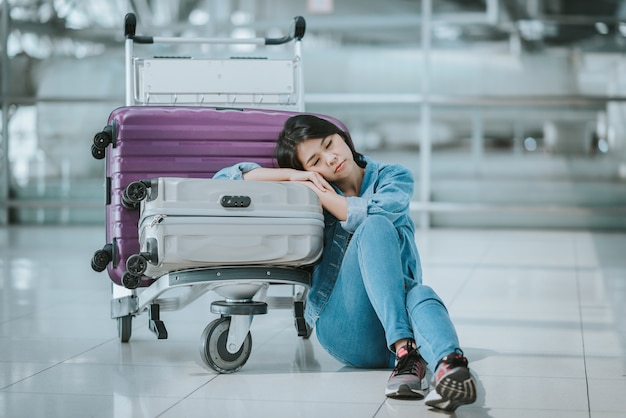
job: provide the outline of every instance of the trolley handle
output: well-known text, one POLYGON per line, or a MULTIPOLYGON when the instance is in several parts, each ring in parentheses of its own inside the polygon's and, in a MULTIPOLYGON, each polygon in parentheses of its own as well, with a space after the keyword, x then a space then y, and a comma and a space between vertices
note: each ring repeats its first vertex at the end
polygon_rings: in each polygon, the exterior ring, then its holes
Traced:
POLYGON ((304 36, 306 28, 306 24, 305 19, 301 16, 294 17, 288 34, 280 38, 250 38, 244 39, 222 38, 193 38, 171 37, 159 37, 140 35, 136 35, 136 30, 137 20, 134 13, 129 13, 125 15, 124 34, 125 38, 131 40, 135 43, 142 44, 165 43, 195 43, 218 44, 247 44, 270 45, 278 45, 287 43, 293 40, 300 41, 304 36))
POLYGON ((306 23, 304 17, 300 16, 297 16, 293 18, 291 26, 288 34, 280 38, 264 38, 265 42, 265 45, 278 45, 282 44, 287 43, 295 39, 295 40, 300 41, 304 36, 306 28, 306 23))

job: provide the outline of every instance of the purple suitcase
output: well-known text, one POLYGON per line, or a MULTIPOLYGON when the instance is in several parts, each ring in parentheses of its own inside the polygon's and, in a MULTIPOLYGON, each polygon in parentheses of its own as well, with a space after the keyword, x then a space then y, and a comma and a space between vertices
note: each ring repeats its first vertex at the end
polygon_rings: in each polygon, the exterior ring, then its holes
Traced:
POLYGON ((124 283, 127 257, 139 251, 138 230, 139 212, 124 206, 123 197, 125 190, 132 182, 157 177, 185 177, 210 178, 221 168, 243 161, 253 161, 267 167, 275 166, 274 149, 276 138, 286 119, 295 113, 286 111, 226 109, 199 107, 148 107, 132 106, 115 109, 109 117, 107 127, 95 137, 92 152, 95 158, 106 158, 106 246, 94 255, 91 266, 100 272, 106 267, 112 281, 130 288, 149 286, 154 280, 144 276, 140 283, 124 283))

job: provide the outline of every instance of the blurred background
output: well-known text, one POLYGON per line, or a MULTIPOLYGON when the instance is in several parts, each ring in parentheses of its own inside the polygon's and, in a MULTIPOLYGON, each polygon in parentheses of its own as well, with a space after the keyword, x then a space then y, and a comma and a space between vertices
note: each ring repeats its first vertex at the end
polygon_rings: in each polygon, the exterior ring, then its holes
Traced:
MULTIPOLYGON (((2 113, 0 147, 0 224, 104 225, 104 162, 91 157, 92 136, 103 128, 112 109, 124 105, 124 17, 129 11, 137 14, 137 34, 196 37, 278 37, 286 32, 294 15, 304 16, 308 27, 302 44, 306 111, 335 115, 347 125, 359 150, 380 160, 405 164, 415 172, 416 186, 412 210, 421 227, 540 228, 626 231, 626 1, 612 0, 112 0, 2 0, 0 28, 2 113)), ((136 49, 137 54, 199 57, 232 56, 270 57, 291 54, 291 45, 269 47, 215 46, 153 46, 136 49)))

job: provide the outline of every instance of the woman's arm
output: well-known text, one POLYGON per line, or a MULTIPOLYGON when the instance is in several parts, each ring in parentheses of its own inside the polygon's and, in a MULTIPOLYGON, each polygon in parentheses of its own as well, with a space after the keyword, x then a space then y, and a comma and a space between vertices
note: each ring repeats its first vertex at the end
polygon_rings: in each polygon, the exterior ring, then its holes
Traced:
POLYGON ((333 188, 322 190, 316 187, 310 182, 302 182, 316 193, 321 203, 323 208, 329 212, 339 220, 344 222, 347 218, 348 212, 348 205, 346 197, 338 194, 333 188))
POLYGON ((265 168, 255 163, 245 162, 221 169, 213 178, 222 179, 229 179, 233 180, 238 179, 262 181, 295 181, 300 182, 312 189, 319 197, 323 207, 340 219, 345 219, 347 215, 347 203, 344 198, 338 195, 330 184, 318 173, 298 170, 287 168, 265 168))
POLYGON ((348 214, 348 205, 347 198, 343 196, 338 194, 333 190, 328 192, 317 193, 319 197, 323 207, 340 221, 346 221, 348 214))
POLYGON ((346 198, 338 194, 326 180, 318 173, 287 168, 266 168, 260 167, 247 172, 242 175, 245 180, 274 181, 294 181, 303 183, 313 190, 318 196, 324 209, 328 211, 340 220, 346 220, 348 207, 346 198))
POLYGON ((273 181, 290 181, 296 170, 287 168, 269 168, 259 167, 243 173, 243 178, 246 180, 273 181))
POLYGON ((387 165, 378 170, 377 181, 359 197, 353 196, 346 198, 349 210, 346 220, 342 222, 342 227, 349 232, 354 232, 363 221, 370 215, 382 215, 394 223, 409 214, 411 197, 413 193, 413 176, 411 171, 399 165, 387 165))
POLYGON ((331 185, 320 175, 318 173, 298 170, 287 168, 269 168, 259 167, 243 173, 243 179, 246 180, 271 181, 293 181, 304 182, 314 186, 312 189, 317 192, 325 193, 328 191, 334 191, 331 185))

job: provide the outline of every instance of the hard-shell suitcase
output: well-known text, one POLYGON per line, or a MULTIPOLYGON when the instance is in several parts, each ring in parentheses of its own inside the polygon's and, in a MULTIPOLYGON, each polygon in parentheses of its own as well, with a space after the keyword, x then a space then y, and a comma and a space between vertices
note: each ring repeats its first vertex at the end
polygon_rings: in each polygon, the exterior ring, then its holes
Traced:
POLYGON ((157 278, 167 273, 184 269, 223 266, 262 265, 298 267, 313 264, 322 252, 324 221, 319 200, 314 192, 302 184, 290 182, 251 182, 234 180, 160 177, 142 183, 145 187, 145 197, 140 203, 139 238, 140 252, 130 256, 127 264, 134 274, 157 278))

